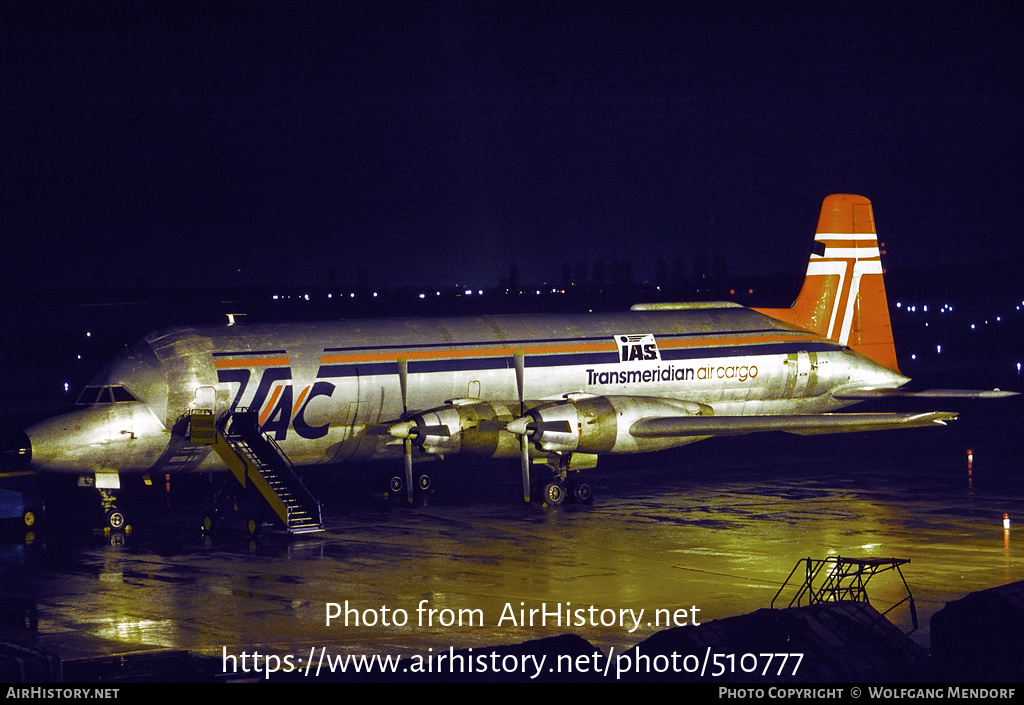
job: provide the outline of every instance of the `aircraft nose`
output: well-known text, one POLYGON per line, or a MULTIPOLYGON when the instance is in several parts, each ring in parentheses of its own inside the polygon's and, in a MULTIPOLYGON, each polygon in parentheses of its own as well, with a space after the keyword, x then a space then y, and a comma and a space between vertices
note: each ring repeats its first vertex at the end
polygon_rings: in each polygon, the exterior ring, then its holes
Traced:
POLYGON ((14 471, 26 469, 31 461, 31 443, 27 434, 23 432, 7 432, 0 436, 0 469, 8 471, 14 471))

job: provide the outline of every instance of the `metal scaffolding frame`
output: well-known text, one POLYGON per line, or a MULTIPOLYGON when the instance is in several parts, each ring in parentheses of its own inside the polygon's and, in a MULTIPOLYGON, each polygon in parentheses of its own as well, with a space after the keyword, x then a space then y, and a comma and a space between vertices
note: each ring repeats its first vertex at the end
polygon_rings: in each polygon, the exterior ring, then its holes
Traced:
POLYGON ((897 572, 907 591, 907 596, 880 614, 885 615, 903 603, 908 602, 914 631, 918 630, 918 621, 914 599, 899 566, 909 563, 911 559, 887 558, 854 558, 835 556, 822 559, 805 558, 799 560, 771 602, 772 609, 801 567, 805 567, 803 581, 786 607, 802 606, 805 602, 809 605, 826 602, 855 601, 871 604, 867 592, 867 584, 877 574, 893 570, 897 572), (817 587, 814 582, 821 577, 824 572, 823 581, 817 587))

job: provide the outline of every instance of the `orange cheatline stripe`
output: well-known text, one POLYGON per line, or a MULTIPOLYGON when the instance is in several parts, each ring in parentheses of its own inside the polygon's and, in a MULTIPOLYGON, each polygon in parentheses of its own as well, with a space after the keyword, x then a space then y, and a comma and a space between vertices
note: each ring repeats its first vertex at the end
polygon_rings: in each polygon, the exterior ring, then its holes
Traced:
POLYGON ((294 417, 297 413, 306 395, 309 391, 311 387, 308 384, 302 391, 299 396, 294 406, 292 414, 294 417))
POLYGON ((262 426, 271 412, 275 405, 277 400, 280 395, 283 388, 282 386, 276 386, 270 400, 264 408, 264 412, 260 415, 259 422, 260 426, 262 426))
POLYGON ((215 362, 215 368, 255 367, 256 366, 288 365, 290 360, 286 357, 278 357, 276 358, 261 358, 243 359, 219 360, 215 362))
MULTIPOLYGON (((511 356, 517 351, 521 351, 526 355, 539 355, 561 353, 588 352, 605 352, 618 351, 614 344, 596 344, 551 346, 540 348, 484 348, 460 350, 416 351, 322 356, 321 364, 341 363, 393 361, 402 358, 409 360, 440 359, 479 357, 504 357, 511 356)), ((679 348, 750 343, 799 342, 816 340, 817 336, 800 334, 772 335, 749 334, 742 336, 698 338, 683 340, 657 340, 658 348, 679 348)))

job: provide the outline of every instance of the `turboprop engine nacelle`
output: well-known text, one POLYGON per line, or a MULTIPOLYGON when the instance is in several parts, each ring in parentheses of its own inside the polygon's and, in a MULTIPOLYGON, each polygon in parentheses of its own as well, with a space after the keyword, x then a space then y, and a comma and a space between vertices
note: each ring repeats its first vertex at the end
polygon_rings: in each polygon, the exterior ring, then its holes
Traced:
MULTIPOLYGON (((530 440, 541 450, 560 453, 577 452, 592 454, 636 452, 661 449, 680 444, 679 440, 670 438, 637 438, 630 434, 630 427, 638 420, 651 417, 693 416, 714 414, 710 407, 694 402, 635 396, 597 396, 567 395, 566 400, 546 403, 528 410, 524 429, 530 440)), ((517 430, 514 423, 508 430, 517 430)))
POLYGON ((551 453, 622 453, 659 450, 681 444, 680 440, 672 438, 636 438, 630 434, 630 427, 638 420, 651 417, 711 415, 711 407, 694 402, 635 396, 602 396, 568 395, 565 399, 540 403, 527 410, 524 416, 517 418, 511 406, 474 400, 454 400, 444 406, 418 413, 407 420, 390 426, 389 433, 394 437, 408 439, 426 454, 441 455, 459 452, 494 458, 519 456, 519 436, 525 435, 540 450, 551 453))
POLYGON ((433 455, 444 455, 460 451, 488 457, 514 457, 518 452, 518 442, 515 437, 504 432, 509 421, 514 418, 512 410, 503 404, 483 402, 476 400, 451 400, 444 406, 415 414, 408 420, 391 426, 388 433, 399 438, 408 438, 425 453, 433 455))

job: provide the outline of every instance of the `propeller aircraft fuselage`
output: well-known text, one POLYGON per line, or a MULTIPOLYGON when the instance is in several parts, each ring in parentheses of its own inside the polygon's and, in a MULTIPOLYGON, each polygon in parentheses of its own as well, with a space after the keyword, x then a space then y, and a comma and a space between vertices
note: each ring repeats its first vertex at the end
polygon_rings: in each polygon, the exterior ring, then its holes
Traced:
MULTIPOLYGON (((544 500, 556 502, 578 489, 579 470, 595 466, 598 456, 663 450, 712 436, 776 430, 807 434, 937 425, 956 416, 951 412, 854 414, 833 412, 875 394, 896 394, 908 380, 897 368, 871 205, 863 196, 833 195, 824 202, 803 288, 791 309, 751 309, 730 303, 650 304, 611 314, 491 316, 184 328, 155 333, 116 359, 82 394, 73 410, 28 428, 31 469, 96 476, 97 487, 116 474, 223 470, 223 460, 208 447, 190 441, 190 412, 207 409, 218 418, 244 408, 254 412, 260 426, 296 465, 333 465, 349 461, 405 459, 406 490, 412 492, 412 466, 420 460, 458 454, 484 458, 521 458, 525 498, 531 495, 531 465, 543 462, 544 500)), ((577 496, 589 498, 587 486, 577 496)))

